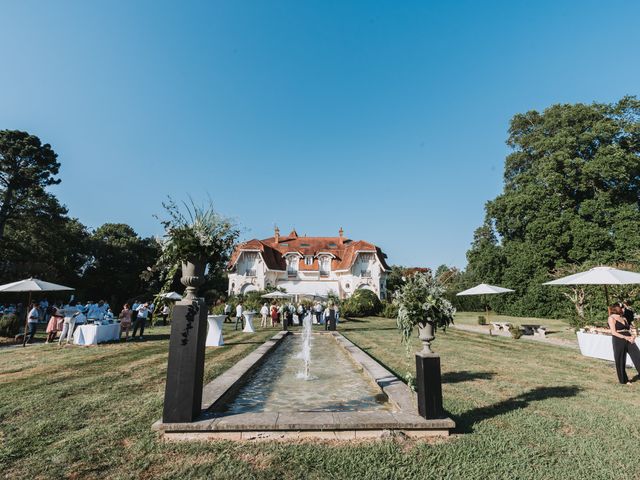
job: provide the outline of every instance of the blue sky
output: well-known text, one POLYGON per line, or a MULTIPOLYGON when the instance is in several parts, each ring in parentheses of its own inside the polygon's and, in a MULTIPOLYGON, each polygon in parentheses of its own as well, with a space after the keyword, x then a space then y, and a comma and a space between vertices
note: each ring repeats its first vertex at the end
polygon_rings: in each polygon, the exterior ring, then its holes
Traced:
POLYGON ((94 228, 106 222, 126 222, 144 236, 162 232, 154 215, 167 195, 204 201, 210 196, 221 213, 238 219, 246 238, 271 236, 275 223, 286 233, 294 226, 301 235, 333 235, 342 226, 349 238, 370 240, 385 249, 391 263, 415 266, 451 264, 463 267, 474 229, 482 223, 484 203, 501 192, 508 123, 513 114, 558 103, 608 101, 639 92, 640 2, 582 1, 437 2, 257 1, 196 2, 130 1, 91 2, 4 0, 0 5, 0 43, 3 47, 0 81, 0 128, 28 130, 53 146, 60 158, 62 184, 52 190, 84 224, 94 228))

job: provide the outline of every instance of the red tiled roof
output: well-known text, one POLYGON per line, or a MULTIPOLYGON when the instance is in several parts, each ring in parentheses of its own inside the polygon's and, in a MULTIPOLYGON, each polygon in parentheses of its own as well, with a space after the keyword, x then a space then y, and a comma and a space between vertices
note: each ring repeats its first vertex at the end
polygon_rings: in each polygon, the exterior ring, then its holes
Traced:
POLYGON ((316 256, 319 253, 330 253, 334 256, 331 267, 333 271, 338 270, 348 270, 354 263, 357 253, 361 251, 375 253, 382 265, 386 270, 390 269, 385 260, 386 256, 379 247, 364 241, 354 241, 341 237, 299 237, 294 229, 288 236, 280 236, 277 243, 274 236, 261 240, 253 239, 239 245, 233 253, 229 263, 229 268, 233 267, 242 251, 251 250, 257 250, 261 252, 268 268, 272 270, 286 270, 286 263, 284 256, 288 253, 298 253, 303 256, 309 255, 314 257, 312 265, 306 265, 302 259, 299 264, 299 271, 317 271, 319 268, 316 256))

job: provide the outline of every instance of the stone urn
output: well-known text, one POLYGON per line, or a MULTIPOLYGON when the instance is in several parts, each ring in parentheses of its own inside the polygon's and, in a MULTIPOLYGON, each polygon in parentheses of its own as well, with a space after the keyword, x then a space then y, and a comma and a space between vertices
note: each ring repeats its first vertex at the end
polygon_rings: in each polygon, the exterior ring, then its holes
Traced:
POLYGON ((434 321, 428 318, 426 321, 418 323, 419 337, 423 344, 423 349, 420 353, 434 353, 431 349, 431 343, 435 338, 435 328, 434 321))
POLYGON ((190 300, 196 300, 198 289, 204 282, 204 274, 206 266, 206 261, 202 258, 194 258, 183 262, 182 263, 182 275, 180 279, 181 283, 186 287, 184 298, 190 300))

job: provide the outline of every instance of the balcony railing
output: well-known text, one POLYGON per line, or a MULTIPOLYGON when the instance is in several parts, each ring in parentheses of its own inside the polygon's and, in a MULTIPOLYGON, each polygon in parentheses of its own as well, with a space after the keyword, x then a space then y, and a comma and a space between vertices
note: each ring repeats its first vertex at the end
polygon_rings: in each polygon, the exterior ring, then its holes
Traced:
POLYGON ((369 270, 362 270, 360 274, 360 277, 365 278, 371 278, 371 271, 369 270))
POLYGON ((256 276, 256 270, 254 269, 247 269, 244 274, 246 276, 248 276, 252 277, 256 276))
POLYGON ((297 270, 287 270, 287 273, 288 277, 296 277, 297 275, 297 270))
POLYGON ((327 270, 320 270, 319 272, 320 276, 329 276, 330 272, 327 270))

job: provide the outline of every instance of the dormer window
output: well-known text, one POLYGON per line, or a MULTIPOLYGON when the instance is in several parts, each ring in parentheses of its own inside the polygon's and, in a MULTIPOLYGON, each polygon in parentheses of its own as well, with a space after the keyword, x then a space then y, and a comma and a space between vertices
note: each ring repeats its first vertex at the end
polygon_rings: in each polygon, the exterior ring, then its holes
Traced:
POLYGON ((310 244, 306 243, 302 243, 301 242, 300 247, 310 247, 310 244))
POLYGON ((335 243, 329 243, 328 246, 328 248, 337 248, 337 244, 335 243))
POLYGON ((328 276, 330 272, 331 268, 331 257, 327 255, 324 255, 320 257, 319 262, 319 267, 320 275, 323 276, 328 276))

